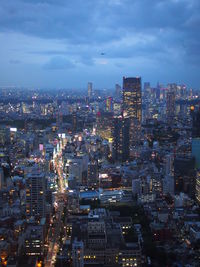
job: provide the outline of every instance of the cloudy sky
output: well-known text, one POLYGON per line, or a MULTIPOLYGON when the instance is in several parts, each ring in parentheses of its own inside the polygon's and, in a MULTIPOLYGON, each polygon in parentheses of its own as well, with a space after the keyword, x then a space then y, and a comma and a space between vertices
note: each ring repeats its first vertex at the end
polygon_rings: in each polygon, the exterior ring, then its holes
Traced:
POLYGON ((194 88, 200 89, 200 0, 194 0, 0 0, 0 86, 8 86, 12 85, 29 87, 54 88, 85 88, 88 81, 92 81, 96 88, 113 88, 115 83, 122 83, 122 76, 141 76, 143 81, 149 81, 154 85, 159 81, 164 84, 170 82, 184 83, 194 88))

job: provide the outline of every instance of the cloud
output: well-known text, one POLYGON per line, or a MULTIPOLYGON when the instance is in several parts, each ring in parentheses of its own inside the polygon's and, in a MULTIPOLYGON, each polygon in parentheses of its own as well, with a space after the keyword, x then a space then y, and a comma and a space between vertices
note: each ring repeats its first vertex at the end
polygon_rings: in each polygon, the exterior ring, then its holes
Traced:
POLYGON ((63 57, 57 56, 58 57, 53 57, 45 64, 44 65, 44 69, 49 70, 57 70, 70 69, 75 67, 74 63, 73 63, 69 60, 68 59, 63 57))
MULTIPOLYGON (((118 71, 124 69, 124 73, 133 65, 135 70, 134 62, 141 62, 145 64, 152 64, 159 69, 162 64, 166 66, 162 73, 174 73, 172 66, 178 70, 181 65, 183 69, 186 64, 199 68, 200 40, 199 28, 200 22, 200 0, 103 0, 99 1, 89 0, 76 0, 72 1, 60 0, 0 0, 0 36, 1 46, 0 57, 2 62, 13 64, 11 60, 20 58, 21 62, 20 67, 23 68, 24 64, 35 64, 39 67, 43 66, 45 70, 73 69, 74 73, 78 69, 82 72, 84 67, 88 76, 93 68, 93 76, 98 77, 100 62, 106 62, 107 71, 113 72, 114 66, 118 66, 118 71), (102 59, 101 52, 105 53, 102 59)), ((191 73, 191 83, 198 85, 200 80, 196 78, 191 73)), ((137 70, 146 73, 146 65, 137 70)), ((119 72, 115 75, 124 75, 119 72)))

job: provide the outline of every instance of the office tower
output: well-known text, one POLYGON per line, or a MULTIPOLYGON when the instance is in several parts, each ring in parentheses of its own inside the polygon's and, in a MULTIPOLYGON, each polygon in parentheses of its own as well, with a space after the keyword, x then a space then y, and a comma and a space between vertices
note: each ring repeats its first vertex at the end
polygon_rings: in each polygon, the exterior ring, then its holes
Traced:
POLYGON ((112 97, 107 97, 106 100, 106 112, 111 112, 113 110, 112 103, 112 97))
POLYGON ((0 167, 0 191, 4 186, 4 173, 3 168, 0 167))
POLYGON ((27 217, 35 216, 44 217, 45 217, 46 213, 46 193, 45 176, 42 172, 34 170, 34 171, 30 173, 27 175, 26 184, 26 213, 27 217))
POLYGON ((180 91, 181 98, 185 99, 187 94, 186 90, 187 90, 186 86, 184 85, 182 85, 181 88, 181 93, 180 91))
POLYGON ((197 171, 196 179, 196 183, 195 194, 197 202, 200 204, 200 171, 197 171))
POLYGON ((198 169, 200 169, 200 109, 196 111, 195 110, 195 109, 192 105, 191 109, 192 123, 192 154, 195 158, 195 167, 198 169))
POLYGON ((112 136, 113 140, 113 159, 117 161, 125 161, 129 159, 130 149, 130 142, 129 138, 130 130, 130 119, 128 118, 124 118, 121 116, 117 117, 116 116, 113 120, 112 136))
POLYGON ((141 79, 140 77, 132 78, 127 78, 123 77, 123 117, 125 118, 129 118, 130 120, 130 144, 131 146, 135 146, 140 140, 141 130, 142 112, 142 108, 141 101, 142 103, 141 94, 141 79))
POLYGON ((192 105, 191 109, 192 123, 192 155, 195 159, 196 176, 195 183, 195 197, 198 203, 200 204, 200 110, 199 108, 196 112, 195 109, 192 105))
POLYGON ((180 156, 175 158, 174 161, 174 171, 175 189, 175 193, 177 194, 181 192, 183 192, 187 194, 191 197, 194 198, 195 194, 195 182, 196 178, 195 165, 195 158, 191 156, 186 155, 184 156, 180 156))
POLYGON ((200 138, 200 109, 196 111, 193 105, 191 108, 192 124, 192 138, 200 138))
POLYGON ((1 126, 0 127, 0 145, 4 146, 5 145, 9 144, 10 142, 10 129, 3 125, 1 126))
POLYGON ((94 160, 88 163, 88 174, 87 179, 89 187, 90 186, 95 185, 97 184, 98 176, 98 165, 97 161, 94 160))
POLYGON ((72 131, 74 132, 78 131, 77 130, 78 124, 77 126, 78 123, 77 112, 73 112, 72 115, 72 131))
POLYGON ((106 231, 106 226, 104 220, 98 220, 94 221, 89 221, 87 227, 88 236, 87 234, 88 247, 94 249, 94 250, 98 250, 104 248, 105 248, 107 240, 106 231))
POLYGON ((192 156, 195 157, 195 167, 198 169, 200 169, 200 138, 196 137, 197 138, 192 138, 192 156))
POLYGON ((97 112, 96 123, 97 123, 97 127, 96 129, 97 133, 101 138, 109 140, 108 139, 112 137, 111 124, 113 117, 113 113, 109 112, 97 112))
POLYGON ((158 81, 156 89, 156 99, 159 100, 160 98, 160 92, 161 86, 158 81))
POLYGON ((89 159, 87 154, 80 154, 82 155, 78 155, 71 157, 70 155, 69 157, 65 159, 65 172, 67 176, 67 178, 70 177, 75 177, 76 183, 80 185, 84 182, 85 173, 87 176, 88 162, 89 159))
POLYGON ((88 97, 91 98, 93 94, 93 89, 92 86, 93 88, 92 82, 88 82, 88 97))
POLYGON ((79 240, 75 239, 72 245, 72 266, 75 267, 83 267, 84 265, 84 245, 82 241, 77 241, 79 240))
POLYGON ((162 183, 163 187, 163 194, 167 194, 165 195, 170 194, 172 197, 174 194, 174 177, 172 176, 167 175, 169 176, 165 176, 162 183))
POLYGON ((166 107, 166 115, 167 121, 170 125, 171 124, 174 122, 175 116, 175 92, 173 91, 169 91, 168 93, 167 91, 166 107))
POLYGON ((45 233, 45 224, 46 220, 43 218, 40 222, 40 224, 28 224, 24 234, 24 247, 23 252, 26 256, 30 256, 34 257, 39 256, 43 256, 44 254, 45 233))
POLYGON ((63 119, 62 112, 58 111, 56 115, 56 124, 57 128, 61 127, 63 122, 63 119))
POLYGON ((175 184, 174 183, 174 158, 173 154, 167 154, 165 158, 165 176, 163 180, 163 193, 166 194, 174 195, 175 184))
POLYGON ((174 168, 173 164, 174 162, 174 158, 173 154, 167 154, 165 158, 166 162, 165 167, 165 171, 166 175, 174 176, 174 168))

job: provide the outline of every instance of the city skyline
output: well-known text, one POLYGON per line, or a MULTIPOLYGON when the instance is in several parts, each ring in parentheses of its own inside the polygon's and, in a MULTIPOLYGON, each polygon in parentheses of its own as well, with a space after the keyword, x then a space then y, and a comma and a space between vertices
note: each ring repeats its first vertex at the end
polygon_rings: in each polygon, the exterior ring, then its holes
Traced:
POLYGON ((0 86, 15 86, 47 88, 87 88, 88 81, 92 81, 96 88, 113 88, 116 83, 122 84, 122 77, 141 76, 143 81, 149 81, 155 85, 158 81, 165 84, 169 82, 184 83, 195 89, 199 89, 200 78, 198 74, 199 64, 199 35, 198 31, 200 3, 196 0, 191 1, 187 0, 153 1, 150 7, 147 0, 126 1, 81 1, 77 0, 71 3, 60 0, 55 3, 51 1, 25 1, 21 0, 13 2, 1 0, 0 5, 1 9, 0 38, 1 43, 0 86))
POLYGON ((58 90, 46 90, 0 89, 0 253, 0 265, 7 267, 13 266, 20 267, 84 267, 103 266, 108 267, 199 266, 200 230, 200 91, 190 89, 184 85, 168 84, 167 88, 159 85, 152 87, 149 82, 145 82, 143 91, 140 77, 123 77, 123 86, 116 84, 114 92, 93 89, 93 82, 88 82, 88 90, 81 92, 58 90))

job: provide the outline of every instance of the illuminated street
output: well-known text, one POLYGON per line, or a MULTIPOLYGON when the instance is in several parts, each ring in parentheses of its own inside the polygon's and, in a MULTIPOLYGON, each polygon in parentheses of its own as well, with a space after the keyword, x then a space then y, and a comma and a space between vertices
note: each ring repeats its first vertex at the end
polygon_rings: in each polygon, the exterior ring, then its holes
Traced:
POLYGON ((49 246, 45 264, 46 267, 52 267, 55 265, 56 257, 57 253, 59 249, 59 240, 60 232, 62 228, 62 224, 61 217, 63 212, 64 204, 65 199, 66 201, 65 190, 65 185, 63 177, 62 158, 62 150, 59 150, 56 154, 54 160, 54 168, 58 176, 58 187, 57 191, 55 195, 55 220, 52 225, 51 231, 49 233, 49 246))

